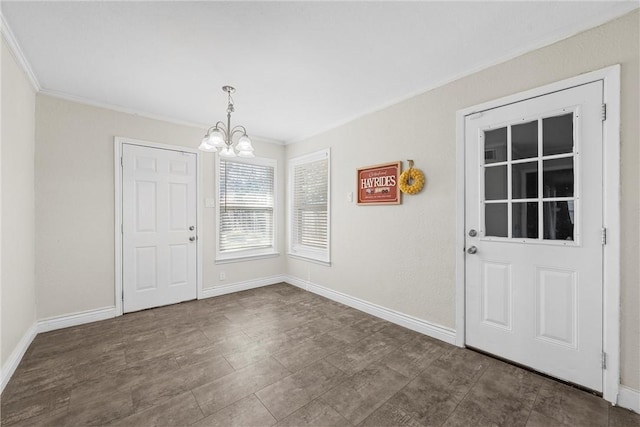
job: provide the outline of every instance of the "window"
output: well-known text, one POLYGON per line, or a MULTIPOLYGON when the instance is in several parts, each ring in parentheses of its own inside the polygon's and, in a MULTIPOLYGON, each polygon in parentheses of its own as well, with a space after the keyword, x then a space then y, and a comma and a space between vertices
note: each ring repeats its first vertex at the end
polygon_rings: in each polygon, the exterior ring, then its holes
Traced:
POLYGON ((330 238, 330 205, 329 186, 330 154, 328 149, 290 160, 289 165, 290 211, 289 219, 290 241, 289 250, 291 255, 298 256, 324 262, 330 262, 329 244, 330 238))
POLYGON ((577 236, 576 212, 579 212, 579 200, 576 183, 578 178, 576 166, 578 159, 574 128, 576 113, 565 107, 560 114, 528 120, 522 119, 504 126, 483 130, 485 161, 483 168, 484 201, 482 199, 485 229, 484 236, 490 239, 500 238, 536 241, 561 241, 563 245, 571 244, 577 236))
POLYGON ((218 237, 216 260, 222 260, 276 254, 275 233, 275 213, 276 161, 269 159, 224 159, 217 156, 218 190, 218 210, 217 223, 218 237))

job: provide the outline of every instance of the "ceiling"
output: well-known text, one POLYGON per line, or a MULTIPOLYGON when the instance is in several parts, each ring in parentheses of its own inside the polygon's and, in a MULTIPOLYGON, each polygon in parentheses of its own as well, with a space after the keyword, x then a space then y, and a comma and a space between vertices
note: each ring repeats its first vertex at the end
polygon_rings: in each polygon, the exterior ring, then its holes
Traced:
POLYGON ((227 83, 236 86, 234 124, 244 124, 250 135, 285 142, 300 140, 444 83, 605 22, 638 7, 638 1, 622 2, 304 2, 16 2, 3 0, 1 11, 37 80, 42 92, 195 124, 208 125, 224 118, 227 97, 220 88, 227 83))

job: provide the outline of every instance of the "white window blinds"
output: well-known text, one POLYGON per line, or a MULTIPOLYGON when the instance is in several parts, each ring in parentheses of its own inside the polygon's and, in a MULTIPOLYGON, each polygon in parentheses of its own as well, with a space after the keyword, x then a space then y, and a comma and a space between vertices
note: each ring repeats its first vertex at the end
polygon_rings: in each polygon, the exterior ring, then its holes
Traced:
POLYGON ((291 252, 296 255, 312 258, 323 261, 329 261, 329 163, 328 150, 308 156, 292 160, 290 166, 291 190, 292 204, 290 221, 291 229, 291 252))
POLYGON ((248 163, 232 160, 219 160, 219 218, 218 253, 223 254, 247 250, 266 249, 270 251, 274 251, 274 189, 275 165, 248 163))

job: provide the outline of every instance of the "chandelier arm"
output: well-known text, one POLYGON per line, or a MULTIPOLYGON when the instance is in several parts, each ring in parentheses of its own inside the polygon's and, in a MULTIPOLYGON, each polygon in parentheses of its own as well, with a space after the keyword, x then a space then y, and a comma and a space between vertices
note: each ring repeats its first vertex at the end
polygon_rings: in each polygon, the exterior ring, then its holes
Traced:
POLYGON ((222 130, 226 131, 226 130, 223 126, 224 126, 222 122, 219 121, 214 125, 208 128, 207 132, 205 133, 207 134, 211 133, 214 130, 222 130), (221 126, 222 125, 222 128, 221 126))
POLYGON ((243 135, 247 135, 247 132, 245 127, 241 125, 236 125, 231 131, 230 135, 234 135, 238 132, 242 132, 243 135))
POLYGON ((221 132, 226 136, 228 132, 226 126, 220 121, 218 121, 215 125, 211 126, 207 131, 205 135, 209 135, 213 130, 217 130, 221 132))

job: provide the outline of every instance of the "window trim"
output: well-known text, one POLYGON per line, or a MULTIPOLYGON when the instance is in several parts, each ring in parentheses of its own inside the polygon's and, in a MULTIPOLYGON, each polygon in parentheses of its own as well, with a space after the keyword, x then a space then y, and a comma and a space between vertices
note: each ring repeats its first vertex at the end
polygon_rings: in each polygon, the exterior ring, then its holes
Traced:
POLYGON ((331 164, 330 147, 322 150, 289 159, 288 164, 288 222, 287 226, 288 234, 288 255, 294 258, 310 261, 326 265, 331 265, 331 164), (324 159, 328 160, 327 165, 327 245, 326 249, 319 249, 301 245, 294 244, 293 218, 294 208, 294 168, 299 165, 316 162, 324 159))
POLYGON ((273 256, 278 256, 278 230, 277 228, 279 211, 278 210, 278 163, 276 159, 268 158, 243 158, 237 157, 229 159, 223 159, 216 153, 215 158, 215 199, 216 203, 215 210, 215 262, 219 263, 256 259, 273 256), (271 247, 266 248, 248 249, 244 249, 226 252, 220 252, 220 209, 221 205, 220 201, 221 175, 221 161, 229 161, 233 162, 253 165, 273 167, 274 171, 273 194, 273 224, 272 228, 273 236, 273 243, 271 247))

